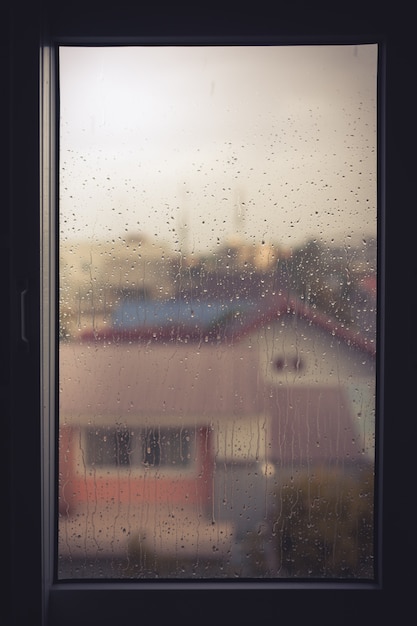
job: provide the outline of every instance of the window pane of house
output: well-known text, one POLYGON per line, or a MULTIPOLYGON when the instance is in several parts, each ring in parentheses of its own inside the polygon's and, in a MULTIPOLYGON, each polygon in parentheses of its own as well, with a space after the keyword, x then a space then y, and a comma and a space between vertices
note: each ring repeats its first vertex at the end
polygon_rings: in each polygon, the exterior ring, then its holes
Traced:
POLYGON ((376 109, 377 49, 374 45, 304 47, 64 47, 60 48, 59 371, 59 508, 58 575, 59 579, 112 578, 132 579, 161 578, 316 578, 373 579, 374 503, 376 300, 376 109))

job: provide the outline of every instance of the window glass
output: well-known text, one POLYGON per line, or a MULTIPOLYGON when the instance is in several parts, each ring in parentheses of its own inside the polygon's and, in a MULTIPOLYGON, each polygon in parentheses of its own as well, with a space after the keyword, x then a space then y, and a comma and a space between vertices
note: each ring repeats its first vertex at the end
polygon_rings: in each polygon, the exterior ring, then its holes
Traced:
POLYGON ((60 47, 59 358, 59 470, 58 579, 151 578, 374 579, 375 368, 376 342, 376 113, 377 45, 339 46, 60 47))

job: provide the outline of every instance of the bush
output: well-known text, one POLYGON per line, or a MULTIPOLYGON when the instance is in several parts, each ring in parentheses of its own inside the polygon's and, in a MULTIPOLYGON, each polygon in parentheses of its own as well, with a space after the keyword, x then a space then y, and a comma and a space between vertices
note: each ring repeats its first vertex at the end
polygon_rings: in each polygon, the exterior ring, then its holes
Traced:
POLYGON ((369 579, 373 578, 374 564, 373 517, 374 501, 373 474, 371 470, 362 470, 358 476, 348 476, 339 471, 332 471, 328 469, 290 480, 279 488, 277 514, 273 522, 273 532, 277 541, 277 558, 281 570, 285 576, 303 578, 352 578, 369 579))

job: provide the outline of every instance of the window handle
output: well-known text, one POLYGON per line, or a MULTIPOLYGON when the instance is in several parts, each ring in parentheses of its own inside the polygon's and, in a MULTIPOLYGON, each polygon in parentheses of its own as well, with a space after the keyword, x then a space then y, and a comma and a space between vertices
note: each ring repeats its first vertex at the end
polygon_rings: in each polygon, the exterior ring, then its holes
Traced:
POLYGON ((20 310, 21 316, 20 323, 21 341, 25 344, 28 349, 29 347, 29 341, 26 334, 26 296, 28 292, 28 286, 21 290, 20 295, 20 310))

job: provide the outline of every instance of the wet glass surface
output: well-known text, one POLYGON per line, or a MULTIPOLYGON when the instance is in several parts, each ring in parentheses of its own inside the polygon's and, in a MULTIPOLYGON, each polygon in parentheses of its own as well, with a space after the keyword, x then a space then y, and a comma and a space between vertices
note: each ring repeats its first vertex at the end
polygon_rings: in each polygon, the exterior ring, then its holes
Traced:
POLYGON ((376 106, 377 46, 60 48, 59 373, 59 518, 58 579, 251 578, 370 579, 374 577, 373 533, 375 430, 376 284, 376 106))

